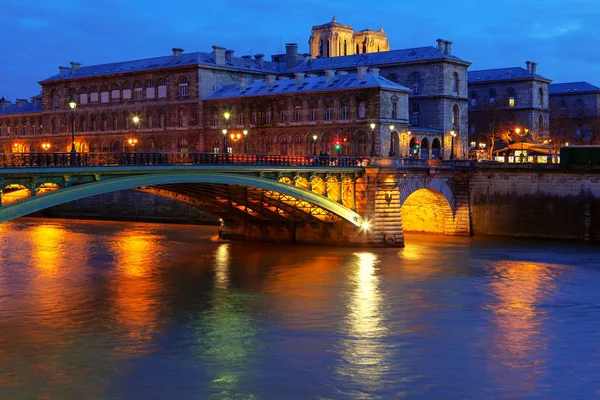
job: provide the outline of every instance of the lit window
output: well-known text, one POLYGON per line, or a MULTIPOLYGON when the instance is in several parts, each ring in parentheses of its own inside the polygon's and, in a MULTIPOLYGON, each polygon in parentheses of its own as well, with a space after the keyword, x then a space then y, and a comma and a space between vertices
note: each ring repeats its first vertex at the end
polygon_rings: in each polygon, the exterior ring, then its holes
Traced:
POLYGON ((509 100, 509 107, 513 108, 515 105, 515 101, 514 97, 510 97, 509 100))

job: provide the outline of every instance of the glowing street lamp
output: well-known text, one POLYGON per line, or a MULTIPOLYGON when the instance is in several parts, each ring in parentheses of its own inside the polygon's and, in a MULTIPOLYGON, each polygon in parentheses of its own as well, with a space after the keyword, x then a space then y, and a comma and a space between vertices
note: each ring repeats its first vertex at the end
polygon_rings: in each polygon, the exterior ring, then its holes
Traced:
POLYGON ((76 166, 77 161, 76 156, 76 152, 74 135, 75 127, 75 118, 74 113, 77 107, 77 103, 74 97, 72 97, 69 102, 68 105, 71 111, 71 121, 72 145, 70 157, 70 165, 72 166, 76 166))
POLYGON ((248 130, 243 130, 243 150, 244 154, 247 154, 247 141, 246 139, 248 134, 248 130))
POLYGON ((372 132, 371 141, 371 157, 374 157, 375 155, 375 131, 376 125, 375 123, 371 123, 370 126, 372 132))
POLYGON ((389 127, 390 131, 390 146, 389 157, 391 157, 395 156, 394 147, 394 131, 395 127, 394 125, 390 125, 389 127))
POLYGON ((41 144, 43 151, 48 151, 50 149, 51 145, 50 143, 45 142, 41 144))
POLYGON ((228 127, 230 118, 231 115, 229 111, 225 111, 223 115, 225 122, 225 128, 222 132, 224 136, 224 153, 228 153, 227 138, 228 127))
POLYGON ((453 130, 451 130, 450 133, 452 138, 451 145, 451 150, 450 159, 453 160, 454 158, 454 139, 456 136, 456 132, 453 130))
POLYGON ((317 139, 318 137, 315 133, 312 137, 313 139, 313 152, 315 156, 317 153, 317 139))

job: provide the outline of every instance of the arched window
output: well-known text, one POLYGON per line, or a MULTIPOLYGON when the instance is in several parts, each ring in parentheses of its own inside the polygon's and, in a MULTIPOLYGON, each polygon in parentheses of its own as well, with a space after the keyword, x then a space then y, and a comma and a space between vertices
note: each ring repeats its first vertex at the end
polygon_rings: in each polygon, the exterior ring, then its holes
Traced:
POLYGON ((419 73, 416 72, 412 74, 412 84, 413 94, 416 95, 420 94, 421 76, 419 73))
POLYGON ((356 45, 356 54, 360 54, 359 50, 359 46, 357 43, 356 45))
POLYGON ((87 129, 87 123, 85 115, 82 115, 79 120, 79 127, 81 132, 85 132, 87 129))
POLYGON ((362 52, 363 54, 367 53, 367 44, 366 42, 367 41, 363 42, 362 52))
POLYGON ((102 103, 108 103, 109 101, 109 91, 108 86, 104 84, 104 85, 101 86, 100 93, 100 99, 102 103))
POLYGON ((477 103, 477 92, 475 91, 471 91, 469 96, 470 98, 470 103, 471 107, 476 107, 477 103))
POLYGON ((266 111, 265 112, 265 123, 270 124, 272 120, 272 112, 270 107, 267 107, 266 111))
POLYGON ((116 131, 117 129, 118 131, 118 114, 114 113, 111 117, 112 121, 112 129, 116 131))
POLYGON ((494 102, 495 104, 496 96, 496 91, 494 89, 490 89, 489 94, 489 103, 493 104, 494 102))
POLYGON ((166 83, 164 79, 159 79, 157 86, 158 86, 158 98, 166 98, 166 94, 167 92, 166 87, 166 83))
POLYGON ((541 108, 542 107, 544 106, 544 102, 543 99, 544 93, 542 88, 539 88, 538 93, 538 104, 541 108))
POLYGON ((189 149, 188 148, 188 140, 185 138, 183 138, 178 142, 179 152, 184 153, 188 153, 189 149))
POLYGON ((321 58, 324 54, 323 53, 323 39, 320 39, 319 42, 318 53, 320 57, 321 55, 321 58))
POLYGON ((394 73, 392 73, 388 75, 387 79, 391 81, 396 83, 398 82, 398 78, 396 74, 394 73))
POLYGON ((507 93, 508 97, 508 107, 512 108, 515 107, 515 91, 513 88, 509 88, 507 93))
POLYGON ((576 112, 577 116, 583 116, 584 112, 584 104, 582 100, 576 100, 575 104, 576 112))
POLYGON ((95 132, 96 130, 96 117, 93 113, 90 117, 90 131, 95 132))
POLYGON ((188 81, 186 77, 181 77, 178 81, 178 95, 181 96, 187 96, 188 94, 188 81))
POLYGON ((180 127, 184 127, 188 126, 187 114, 185 109, 184 108, 180 108, 178 111, 178 126, 180 127))
POLYGON ((145 83, 146 93, 146 97, 147 99, 151 99, 155 98, 155 93, 154 82, 151 80, 147 80, 145 83))
POLYGON ((51 95, 52 107, 59 107, 59 95, 57 91, 53 90, 52 89, 51 95))
POLYGON ((439 139, 438 138, 434 138, 432 142, 432 146, 431 155, 432 159, 441 159, 442 154, 441 153, 441 144, 439 139))
POLYGON ((101 129, 102 131, 106 131, 107 129, 107 119, 106 115, 102 114, 101 117, 101 129))
POLYGON ((142 100, 143 98, 143 88, 141 82, 137 81, 134 84, 134 99, 137 100, 142 100))
POLYGON ((453 127, 457 127, 457 129, 460 125, 460 113, 459 106, 455 104, 452 109, 452 123, 453 127))
POLYGON ((111 88, 111 97, 113 102, 119 101, 120 97, 120 89, 118 85, 119 84, 113 84, 111 88))
POLYGON ((148 129, 152 129, 153 127, 153 114, 150 110, 146 115, 146 126, 148 129))
POLYGON ((453 75, 452 84, 453 92, 458 94, 459 92, 459 78, 458 73, 454 72, 453 75))
POLYGON ((538 125, 539 131, 540 133, 544 131, 544 119, 542 115, 540 114, 538 118, 538 125))
POLYGON ((398 117, 398 102, 396 101, 392 101, 391 106, 391 118, 393 119, 397 119, 398 117))
POLYGON ((160 113, 159 116, 159 127, 162 129, 166 128, 165 127, 165 115, 164 113, 160 113))
POLYGON ((288 146, 287 142, 287 138, 283 137, 281 137, 280 140, 280 154, 285 155, 287 155, 288 146))
POLYGON ((420 108, 418 104, 413 104, 412 107, 412 113, 411 124, 414 126, 419 126, 420 108))
POLYGON ((562 117, 566 117, 567 113, 567 104, 564 100, 559 102, 559 116, 562 117))
POLYGON ((124 82, 122 88, 122 96, 123 100, 131 100, 132 95, 131 92, 131 87, 129 83, 130 82, 124 82))
POLYGON ((347 54, 347 42, 348 41, 344 40, 343 47, 343 55, 346 56, 347 54))
POLYGON ((88 103, 88 93, 86 88, 85 87, 81 87, 79 93, 79 104, 83 105, 88 103))

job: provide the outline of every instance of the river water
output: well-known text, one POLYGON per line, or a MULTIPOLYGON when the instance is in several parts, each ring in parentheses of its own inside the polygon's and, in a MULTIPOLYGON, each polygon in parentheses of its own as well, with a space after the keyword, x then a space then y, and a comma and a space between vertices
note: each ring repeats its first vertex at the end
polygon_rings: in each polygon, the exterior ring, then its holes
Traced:
POLYGON ((229 242, 218 241, 214 227, 32 219, 23 219, 0 225, 0 399, 521 399, 591 399, 600 397, 600 248, 588 244, 407 235, 405 249, 357 249, 229 242))

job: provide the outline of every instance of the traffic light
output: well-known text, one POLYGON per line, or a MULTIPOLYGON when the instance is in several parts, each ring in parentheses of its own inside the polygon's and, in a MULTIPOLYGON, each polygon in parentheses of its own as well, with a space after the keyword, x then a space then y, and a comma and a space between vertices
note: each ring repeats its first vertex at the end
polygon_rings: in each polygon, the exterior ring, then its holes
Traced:
POLYGON ((415 141, 415 148, 417 151, 420 147, 420 143, 418 139, 416 140, 415 141))
POLYGON ((341 148, 341 144, 339 140, 336 140, 335 145, 335 150, 340 150, 341 148))

